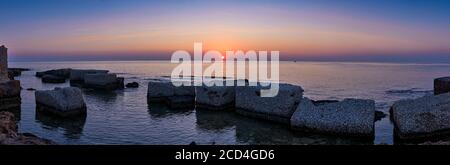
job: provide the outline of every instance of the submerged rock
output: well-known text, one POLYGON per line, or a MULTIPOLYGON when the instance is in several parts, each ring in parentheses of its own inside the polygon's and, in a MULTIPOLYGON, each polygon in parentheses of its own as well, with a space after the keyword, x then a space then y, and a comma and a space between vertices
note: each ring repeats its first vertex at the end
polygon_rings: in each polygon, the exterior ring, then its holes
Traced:
POLYGON ((450 134, 450 93, 444 93, 446 94, 424 96, 424 97, 413 99, 402 100, 395 102, 391 108, 391 117, 394 123, 396 136, 401 140, 406 140, 419 139, 433 137, 438 137, 450 134))
POLYGON ((252 117, 288 124, 290 123, 290 119, 296 108, 303 96, 303 89, 299 86, 288 84, 279 84, 279 90, 278 94, 274 97, 260 97, 260 89, 266 89, 260 86, 237 86, 235 96, 236 100, 235 107, 236 105, 236 110, 239 114, 252 117))
POLYGON ((450 92, 450 77, 440 77, 442 78, 438 78, 434 80, 434 94, 436 95, 444 93, 446 93, 450 92))
POLYGON ((127 83, 126 86, 128 88, 138 88, 139 86, 140 85, 136 82, 131 82, 133 83, 127 83))
POLYGON ((64 88, 56 88, 53 90, 39 90, 35 92, 36 103, 37 105, 36 107, 38 111, 47 112, 59 116, 64 117, 76 115, 86 115, 86 105, 81 91, 79 88, 71 87, 64 88))
POLYGON ((176 109, 193 108, 195 104, 195 90, 194 86, 180 86, 178 87, 173 85, 171 81, 167 80, 153 80, 148 83, 147 99, 149 103, 163 103, 167 104, 171 108, 176 109))
POLYGON ((195 87, 196 99, 196 105, 198 108, 212 110, 225 110, 234 107, 235 101, 235 86, 225 86, 226 81, 222 81, 220 80, 216 82, 222 84, 222 86, 218 85, 214 85, 208 86, 204 84, 201 86, 197 86, 195 87))
POLYGON ((9 112, 0 112, 0 144, 3 145, 44 145, 55 144, 55 143, 49 140, 40 138, 32 134, 28 133, 24 133, 22 134, 18 133, 17 125, 16 120, 13 114, 9 112))
POLYGON ((42 76, 42 79, 41 79, 43 83, 65 83, 66 81, 66 79, 65 78, 52 75, 46 75, 42 76))
POLYGON ((96 74, 85 74, 84 77, 84 87, 89 88, 97 89, 108 90, 122 89, 124 85, 123 84, 123 78, 118 78, 116 74, 106 73, 108 74, 98 73, 96 74))
POLYGON ((20 107, 21 103, 20 93, 21 91, 20 81, 16 80, 10 80, 8 81, 0 81, 0 110, 4 110, 13 109, 20 107))
POLYGON ((309 132, 314 132, 327 134, 348 136, 363 137, 373 137, 374 135, 375 102, 373 100, 351 99, 346 99, 342 101, 318 105, 314 105, 312 101, 307 98, 304 98, 291 118, 291 125, 293 129, 309 132))

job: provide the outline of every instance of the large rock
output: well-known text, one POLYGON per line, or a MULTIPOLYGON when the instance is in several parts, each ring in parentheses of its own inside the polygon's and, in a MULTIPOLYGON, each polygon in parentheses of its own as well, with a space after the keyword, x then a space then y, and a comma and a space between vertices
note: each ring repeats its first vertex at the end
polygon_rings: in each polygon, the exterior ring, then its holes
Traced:
POLYGON ((261 97, 260 94, 261 89, 266 89, 260 86, 237 86, 235 95, 236 101, 235 106, 238 113, 243 115, 263 119, 288 124, 290 121, 290 119, 300 101, 303 96, 303 89, 299 86, 292 85, 288 84, 279 84, 279 90, 278 94, 274 97, 261 97))
POLYGON ((116 74, 111 74, 105 73, 107 74, 102 73, 99 73, 95 74, 85 74, 84 77, 84 87, 89 88, 99 89, 108 90, 122 89, 124 86, 123 78, 118 78, 116 74))
POLYGON ((49 140, 40 138, 28 133, 21 134, 19 133, 18 132, 16 120, 13 114, 9 112, 0 112, 0 145, 44 145, 55 144, 55 143, 49 140))
POLYGON ((373 100, 351 99, 346 99, 339 102, 333 102, 320 104, 316 104, 307 98, 303 98, 291 119, 291 128, 303 131, 345 136, 368 137, 374 137, 375 103, 373 100))
POLYGON ((20 81, 16 80, 11 80, 9 81, 0 81, 0 110, 7 110, 17 108, 19 108, 21 103, 20 93, 21 91, 20 81))
POLYGON ((45 75, 50 75, 63 78, 66 79, 70 78, 71 70, 70 68, 66 68, 62 69, 49 70, 41 72, 36 72, 36 77, 43 77, 45 75))
POLYGON ((438 78, 434 80, 434 94, 436 95, 444 93, 446 93, 450 92, 450 77, 440 77, 442 78, 438 78))
POLYGON ((76 69, 71 69, 70 74, 70 82, 73 83, 84 83, 84 80, 85 74, 105 74, 109 72, 108 70, 98 70, 90 69, 86 70, 76 69))
POLYGON ((224 110, 233 108, 235 103, 235 86, 225 86, 226 81, 217 80, 217 83, 221 83, 223 85, 214 85, 208 86, 204 84, 201 86, 197 86, 195 87, 196 97, 196 103, 197 107, 202 109, 217 110, 224 110))
POLYGON ((42 76, 42 79, 41 79, 43 83, 65 83, 66 81, 66 79, 65 78, 52 75, 46 75, 42 76))
POLYGON ((177 109, 180 108, 190 108, 194 107, 195 103, 195 90, 194 86, 183 86, 177 87, 173 85, 171 81, 167 80, 153 80, 148 83, 147 99, 149 103, 163 103, 167 104, 171 108, 177 109))
POLYGON ((55 115, 59 116, 64 117, 75 115, 86 115, 86 105, 82 93, 80 89, 75 87, 67 87, 65 88, 56 88, 53 90, 46 90, 36 91, 35 94, 36 102, 37 106, 37 110, 43 112, 48 112, 55 115))
POLYGON ((401 100, 394 103, 391 109, 391 117, 394 123, 396 136, 401 140, 419 139, 423 138, 434 137, 438 137, 442 135, 450 134, 450 93, 445 93, 445 94, 425 96, 420 98, 415 99, 401 100))

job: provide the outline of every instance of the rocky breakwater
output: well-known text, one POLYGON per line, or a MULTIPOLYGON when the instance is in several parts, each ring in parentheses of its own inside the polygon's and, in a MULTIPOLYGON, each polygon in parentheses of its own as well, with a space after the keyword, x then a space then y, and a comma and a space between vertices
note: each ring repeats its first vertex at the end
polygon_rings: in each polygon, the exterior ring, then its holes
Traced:
POLYGON ((395 135, 398 140, 417 140, 433 138, 438 138, 443 137, 449 135, 450 131, 450 93, 444 93, 446 94, 434 95, 430 95, 414 99, 401 100, 394 103, 390 111, 391 115, 391 119, 393 120, 395 128, 395 135))
POLYGON ((196 98, 196 107, 200 109, 215 110, 226 110, 234 108, 235 102, 235 85, 230 86, 226 86, 227 81, 232 81, 232 84, 236 84, 234 80, 209 80, 204 82, 201 86, 195 86, 196 98))
POLYGON ((75 87, 67 87, 65 88, 56 88, 53 90, 39 90, 35 92, 36 104, 36 109, 38 112, 42 112, 55 115, 61 117, 75 116, 86 115, 86 105, 82 93, 80 89, 75 87))
POLYGON ((178 109, 193 108, 195 105, 195 90, 194 86, 175 86, 170 80, 163 79, 159 80, 153 80, 148 83, 147 100, 149 104, 154 103, 163 103, 167 105, 173 109, 178 109))
POLYGON ((301 102, 290 120, 291 126, 294 130, 298 130, 306 132, 313 132, 323 134, 325 134, 358 137, 365 137, 374 138, 375 107, 375 103, 373 100, 351 99, 344 99, 343 101, 322 103, 315 103, 307 98, 303 98, 301 102))
POLYGON ((440 78, 436 78, 434 81, 434 94, 436 95, 444 93, 446 93, 450 92, 450 77, 442 77, 440 78))
POLYGON ((299 86, 288 84, 279 84, 279 90, 278 94, 274 97, 261 97, 261 89, 266 89, 261 86, 237 86, 235 96, 235 106, 237 113, 241 114, 241 115, 253 117, 282 123, 289 124, 293 113, 294 113, 303 96, 303 89, 299 86))
POLYGON ((3 80, 5 81, 0 80, 0 110, 20 109, 21 101, 20 93, 21 91, 20 81, 16 80, 3 80))
POLYGON ((40 138, 28 133, 23 133, 25 134, 18 133, 18 127, 16 121, 16 120, 13 114, 9 112, 0 112, 0 145, 46 145, 55 144, 55 143, 49 140, 40 138))

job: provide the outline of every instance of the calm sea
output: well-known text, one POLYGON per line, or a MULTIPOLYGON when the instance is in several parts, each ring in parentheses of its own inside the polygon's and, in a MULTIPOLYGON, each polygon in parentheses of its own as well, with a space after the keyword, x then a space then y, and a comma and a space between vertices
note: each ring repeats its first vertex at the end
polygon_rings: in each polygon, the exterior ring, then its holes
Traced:
MULTIPOLYGON (((376 122, 376 136, 374 141, 367 142, 359 140, 293 132, 286 126, 244 117, 235 114, 231 112, 214 112, 194 110, 185 110, 181 111, 171 110, 159 105, 148 105, 146 99, 147 83, 150 79, 169 75, 176 65, 166 61, 90 61, 88 62, 12 62, 9 67, 20 67, 33 69, 16 78, 22 81, 22 88, 49 89, 69 85, 68 83, 62 84, 44 84, 34 76, 35 72, 51 69, 66 68, 95 69, 107 69, 126 78, 126 82, 139 82, 140 87, 136 89, 126 89, 113 92, 96 92, 87 90, 83 90, 88 109, 88 114, 86 118, 66 120, 57 120, 46 116, 36 115, 34 91, 22 90, 22 103, 19 132, 28 132, 57 142, 61 144, 188 144, 194 141, 198 144, 364 144, 393 144, 393 127, 388 117, 376 122)), ((376 101, 377 110, 387 113, 393 102, 400 99, 414 98, 432 93, 433 83, 433 78, 450 75, 450 64, 406 64, 384 63, 352 63, 330 62, 280 62, 280 81, 302 86, 305 91, 304 95, 312 99, 334 99, 355 98, 372 99, 376 101)))

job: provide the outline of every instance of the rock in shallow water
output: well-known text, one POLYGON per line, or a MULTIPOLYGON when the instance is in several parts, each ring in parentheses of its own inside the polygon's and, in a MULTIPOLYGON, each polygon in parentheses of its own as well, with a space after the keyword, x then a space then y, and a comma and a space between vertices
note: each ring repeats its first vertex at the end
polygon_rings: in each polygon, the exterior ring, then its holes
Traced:
POLYGON ((261 97, 260 95, 261 89, 266 89, 260 86, 237 86, 235 95, 236 101, 235 105, 238 113, 242 115, 247 116, 289 124, 291 117, 298 105, 303 96, 303 89, 299 86, 288 84, 279 84, 279 90, 278 94, 274 97, 261 97))
POLYGON ((440 77, 442 78, 438 78, 434 80, 434 94, 436 95, 444 93, 446 93, 450 92, 450 77, 440 77))
POLYGON ((39 90, 35 92, 36 103, 37 105, 36 107, 38 111, 47 112, 58 116, 65 117, 75 115, 86 115, 86 106, 81 90, 77 88, 73 87, 67 87, 65 88, 56 88, 53 90, 39 90))
POLYGON ((226 110, 231 108, 234 107, 235 99, 235 86, 225 86, 226 81, 218 80, 216 81, 211 81, 211 83, 215 83, 214 82, 218 83, 218 85, 212 85, 214 84, 208 85, 204 84, 201 86, 197 86, 195 87, 196 97, 196 104, 198 108, 212 110, 226 110))
POLYGON ((19 134, 17 131, 17 125, 16 120, 13 114, 9 112, 0 112, 0 144, 3 145, 44 145, 55 144, 55 143, 49 140, 40 138, 34 135, 27 133, 19 134))
POLYGON ((402 100, 395 102, 391 108, 391 117, 394 123, 396 136, 401 140, 406 140, 419 139, 431 137, 438 137, 450 134, 450 93, 444 93, 446 94, 424 96, 420 98, 414 99, 402 100))
POLYGON ((123 78, 119 78, 116 74, 108 74, 99 73, 95 74, 85 74, 84 77, 84 87, 89 88, 97 89, 108 90, 122 89, 124 87, 123 82, 123 78))
POLYGON ((50 75, 58 77, 65 79, 68 79, 70 76, 71 70, 70 68, 66 68, 64 69, 59 69, 49 70, 41 72, 36 72, 36 77, 43 77, 45 75, 50 75))
POLYGON ((312 101, 307 98, 304 98, 291 118, 291 125, 293 129, 297 129, 302 131, 313 132, 337 135, 363 137, 373 137, 374 135, 375 102, 373 100, 351 99, 346 99, 342 101, 318 105, 314 105, 312 101))
POLYGON ((195 104, 195 90, 194 86, 179 86, 181 87, 174 86, 170 80, 153 80, 148 83, 147 99, 149 103, 165 103, 170 107, 175 109, 186 108, 193 108, 195 104))
POLYGON ((90 69, 86 70, 78 69, 71 69, 70 74, 70 82, 73 83, 84 83, 84 80, 85 74, 106 74, 110 71, 106 70, 98 70, 90 69))
POLYGON ((131 82, 133 83, 127 83, 126 86, 128 88, 138 88, 139 86, 140 85, 136 82, 131 82))
POLYGON ((46 75, 42 76, 42 79, 41 79, 43 83, 65 83, 66 81, 66 79, 65 78, 52 75, 46 75))

